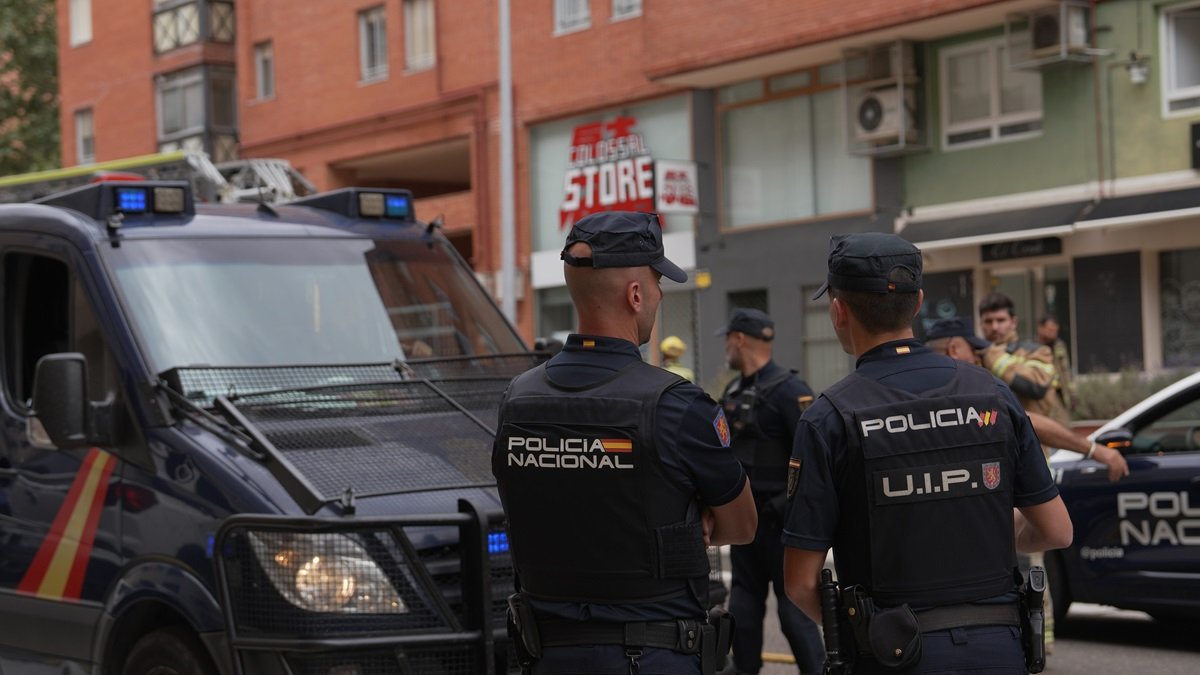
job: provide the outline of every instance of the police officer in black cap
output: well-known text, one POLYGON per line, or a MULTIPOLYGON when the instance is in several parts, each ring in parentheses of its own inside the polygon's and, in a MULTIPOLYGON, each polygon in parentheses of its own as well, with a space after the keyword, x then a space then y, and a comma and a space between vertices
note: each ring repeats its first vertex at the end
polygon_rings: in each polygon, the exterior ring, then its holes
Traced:
POLYGON ((793 372, 772 361, 772 346, 775 335, 774 322, 763 310, 741 307, 733 312, 728 324, 716 333, 725 336, 726 365, 740 373, 724 390, 721 401, 733 433, 732 448, 748 474, 759 515, 758 529, 753 543, 731 547, 732 585, 729 608, 737 627, 733 642, 734 662, 738 674, 757 674, 762 667, 763 623, 768 592, 774 587, 781 629, 790 646, 801 673, 819 673, 825 655, 817 625, 787 599, 784 590, 781 537, 784 517, 787 468, 796 426, 804 409, 813 402, 813 390, 793 372))
POLYGON ((546 363, 514 379, 500 408, 500 427, 492 454, 493 469, 507 517, 511 549, 520 592, 510 602, 523 657, 531 673, 661 674, 714 672, 718 654, 728 653, 729 621, 706 621, 709 566, 705 546, 747 542, 753 537, 757 519, 746 475, 728 448, 730 434, 723 411, 702 390, 679 376, 642 362, 638 346, 648 342, 662 296, 660 277, 682 282, 687 275, 664 256, 660 223, 653 213, 604 212, 585 217, 572 227, 562 254, 566 283, 579 316, 579 332, 569 336, 562 351, 546 363))
POLYGON ((1072 527, 1025 414, 1011 392, 983 369, 930 352, 914 339, 911 324, 921 302, 922 255, 913 245, 890 233, 838 235, 831 240, 828 280, 816 296, 829 290, 833 327, 844 349, 857 357, 856 371, 822 393, 799 423, 789 472, 789 513, 784 533, 786 586, 790 598, 814 620, 821 620, 818 580, 828 549, 832 546, 841 588, 858 585, 853 614, 839 614, 852 623, 841 628, 855 637, 855 672, 955 672, 1026 673, 1018 627, 1016 553, 1069 546, 1072 527))

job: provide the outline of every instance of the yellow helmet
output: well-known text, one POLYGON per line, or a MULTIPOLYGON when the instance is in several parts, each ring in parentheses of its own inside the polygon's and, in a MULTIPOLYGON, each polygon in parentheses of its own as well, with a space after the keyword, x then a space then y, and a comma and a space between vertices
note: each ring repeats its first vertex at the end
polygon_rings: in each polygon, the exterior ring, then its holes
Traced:
POLYGON ((660 350, 663 355, 671 357, 679 357, 685 352, 687 347, 683 340, 676 336, 672 335, 664 339, 660 344, 660 350))

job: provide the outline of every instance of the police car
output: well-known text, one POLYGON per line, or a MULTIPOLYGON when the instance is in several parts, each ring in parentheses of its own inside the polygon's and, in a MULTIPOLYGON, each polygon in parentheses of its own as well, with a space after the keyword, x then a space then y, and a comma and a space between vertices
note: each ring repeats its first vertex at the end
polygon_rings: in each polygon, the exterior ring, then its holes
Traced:
POLYGON ((487 673, 505 669, 504 600, 514 584, 489 459, 498 402, 510 378, 534 364, 533 357, 437 226, 416 220, 411 192, 347 188, 278 205, 199 205, 184 182, 107 182, 25 204, 0 206, 0 613, 0 672, 93 672, 126 675, 487 673))
POLYGON ((1048 553, 1046 559, 1056 618, 1062 618, 1072 601, 1104 604, 1147 612, 1158 619, 1200 619, 1200 373, 1196 373, 1152 395, 1104 425, 1094 435, 1095 441, 1122 449, 1131 473, 1116 483, 1109 482, 1104 465, 1064 451, 1053 456, 1051 466, 1074 525, 1074 544, 1069 549, 1048 553))

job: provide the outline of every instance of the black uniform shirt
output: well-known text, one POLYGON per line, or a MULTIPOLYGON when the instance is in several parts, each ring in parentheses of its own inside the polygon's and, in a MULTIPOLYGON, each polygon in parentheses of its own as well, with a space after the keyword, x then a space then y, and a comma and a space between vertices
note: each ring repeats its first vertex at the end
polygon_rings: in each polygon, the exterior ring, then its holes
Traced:
MULTIPOLYGON (((667 390, 659 400, 655 433, 655 444, 668 475, 697 492, 702 505, 712 507, 724 505, 739 495, 746 480, 744 471, 728 448, 728 428, 721 408, 696 385, 687 382, 667 390), (725 440, 720 437, 721 428, 725 429, 725 440)), ((562 350, 547 363, 547 374, 552 382, 579 386, 602 380, 641 357, 638 347, 628 341, 614 338, 571 334, 562 350)), ((699 608, 691 598, 679 598, 667 602, 641 605, 600 605, 584 603, 536 602, 535 607, 542 611, 577 620, 626 621, 670 619, 697 615, 709 608, 699 608)))
MULTIPOLYGON (((770 391, 765 399, 759 402, 757 416, 758 425, 764 437, 771 439, 792 439, 802 414, 801 397, 812 397, 813 393, 806 383, 798 377, 790 376, 770 391)), ((779 376, 785 369, 771 360, 754 373, 736 380, 737 384, 726 391, 723 402, 728 406, 729 402, 735 398, 740 391, 763 381, 769 381, 779 376)))
MULTIPOLYGON (((862 457, 848 457, 844 419, 827 399, 819 398, 804 414, 797 428, 792 457, 801 461, 796 491, 791 500, 782 539, 785 545, 800 549, 823 551, 835 546, 835 555, 865 556, 868 550, 867 503, 840 504, 837 487, 848 480, 861 480, 864 471, 862 457), (843 506, 851 512, 839 512, 843 506)), ((860 374, 894 388, 918 394, 946 385, 954 375, 956 364, 948 357, 933 353, 915 339, 888 342, 871 349, 858 359, 856 367, 860 374)), ((1008 387, 996 380, 997 393, 1010 412, 1018 438, 1020 451, 1016 473, 1014 500, 1016 507, 1039 505, 1054 498, 1059 493, 1051 477, 1038 440, 1024 411, 1008 387)))

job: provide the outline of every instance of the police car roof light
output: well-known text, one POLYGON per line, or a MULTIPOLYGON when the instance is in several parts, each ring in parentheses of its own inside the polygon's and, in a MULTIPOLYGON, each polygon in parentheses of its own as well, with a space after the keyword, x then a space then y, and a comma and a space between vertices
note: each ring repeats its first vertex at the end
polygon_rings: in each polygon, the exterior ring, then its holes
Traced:
POLYGON ((72 209, 99 221, 106 221, 115 214, 136 215, 156 214, 167 215, 194 215, 194 201, 189 183, 182 181, 145 181, 134 184, 126 181, 103 181, 45 197, 33 203, 72 209))
POLYGON ((416 221, 413 205, 413 196, 410 190, 375 188, 344 188, 298 199, 288 203, 292 206, 306 206, 336 213, 351 219, 377 218, 410 222, 416 221))

